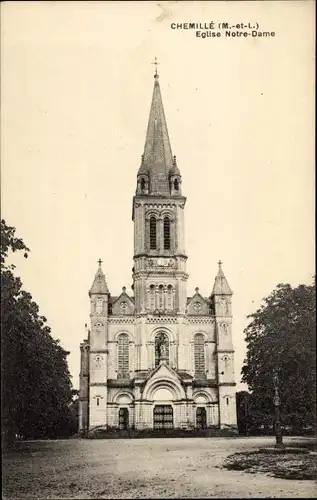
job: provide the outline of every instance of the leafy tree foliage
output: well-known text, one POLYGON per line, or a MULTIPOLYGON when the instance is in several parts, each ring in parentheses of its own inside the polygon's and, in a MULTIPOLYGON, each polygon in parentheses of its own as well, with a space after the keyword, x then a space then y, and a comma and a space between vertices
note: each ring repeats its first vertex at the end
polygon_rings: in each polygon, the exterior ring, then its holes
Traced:
POLYGON ((255 420, 265 422, 274 413, 273 398, 273 374, 275 370, 278 374, 281 406, 282 423, 299 429, 306 426, 314 425, 316 416, 316 386, 315 293, 315 281, 311 286, 301 285, 293 289, 289 284, 279 284, 273 292, 266 298, 260 308, 248 317, 251 321, 244 331, 247 345, 247 356, 242 369, 242 381, 247 383, 252 395, 252 409, 255 420))
POLYGON ((14 275, 15 266, 6 264, 9 252, 23 251, 26 258, 30 251, 21 240, 15 236, 15 228, 8 226, 3 219, 1 225, 1 356, 2 378, 2 432, 7 441, 11 442, 17 435, 24 438, 53 437, 63 434, 68 427, 71 419, 70 410, 72 399, 72 391, 70 375, 68 370, 67 357, 68 353, 60 345, 58 340, 53 339, 45 317, 40 315, 38 306, 32 299, 31 294, 22 289, 22 281, 14 275))
POLYGON ((239 433, 246 435, 274 435, 274 419, 272 413, 265 413, 259 406, 255 393, 252 394, 246 391, 241 391, 236 393, 237 417, 237 422, 239 433))
POLYGON ((250 418, 249 411, 251 396, 250 392, 245 391, 241 391, 236 393, 236 398, 237 418, 237 422, 239 433, 244 434, 248 434, 250 426, 250 418))

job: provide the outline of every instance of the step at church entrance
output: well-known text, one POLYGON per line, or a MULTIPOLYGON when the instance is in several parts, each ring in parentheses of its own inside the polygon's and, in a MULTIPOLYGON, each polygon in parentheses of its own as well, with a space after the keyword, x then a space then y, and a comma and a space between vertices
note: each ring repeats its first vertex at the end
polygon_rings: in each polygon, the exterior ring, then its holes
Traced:
POLYGON ((153 424, 154 429, 172 429, 173 427, 173 409, 171 405, 155 405, 153 413, 153 424))

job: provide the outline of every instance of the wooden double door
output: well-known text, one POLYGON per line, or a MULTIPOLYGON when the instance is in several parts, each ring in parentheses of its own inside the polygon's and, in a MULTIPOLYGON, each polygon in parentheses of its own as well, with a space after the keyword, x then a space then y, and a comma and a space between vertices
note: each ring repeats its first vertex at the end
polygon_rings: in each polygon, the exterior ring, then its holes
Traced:
POLYGON ((173 407, 170 405, 155 405, 153 412, 153 428, 156 429, 172 429, 173 427, 173 407))
POLYGON ((196 428, 201 429, 205 429, 207 426, 207 421, 206 408, 202 407, 198 407, 196 410, 196 428))
POLYGON ((129 426, 129 412, 128 408, 120 408, 119 411, 119 429, 123 430, 127 430, 129 426))

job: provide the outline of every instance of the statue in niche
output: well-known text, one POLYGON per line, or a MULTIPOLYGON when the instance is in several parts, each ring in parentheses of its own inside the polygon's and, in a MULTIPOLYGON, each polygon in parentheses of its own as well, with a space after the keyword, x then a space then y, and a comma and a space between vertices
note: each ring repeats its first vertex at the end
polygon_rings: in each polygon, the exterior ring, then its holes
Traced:
POLYGON ((163 333, 157 337, 157 342, 158 356, 160 360, 166 358, 167 356, 167 344, 166 346, 167 339, 165 334, 163 333))
POLYGON ((160 346, 160 358, 165 358, 167 353, 166 351, 166 347, 165 343, 162 343, 160 346))

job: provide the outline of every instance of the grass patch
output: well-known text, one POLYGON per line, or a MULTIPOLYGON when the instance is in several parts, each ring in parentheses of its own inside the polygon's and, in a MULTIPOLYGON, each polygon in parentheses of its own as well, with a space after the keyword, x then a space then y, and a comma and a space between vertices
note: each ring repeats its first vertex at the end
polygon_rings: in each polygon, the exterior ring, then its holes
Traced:
POLYGON ((228 457, 221 467, 231 470, 244 471, 252 474, 263 473, 277 478, 301 480, 317 480, 317 465, 316 456, 307 454, 299 454, 290 452, 275 454, 257 452, 249 452, 237 453, 228 457))

